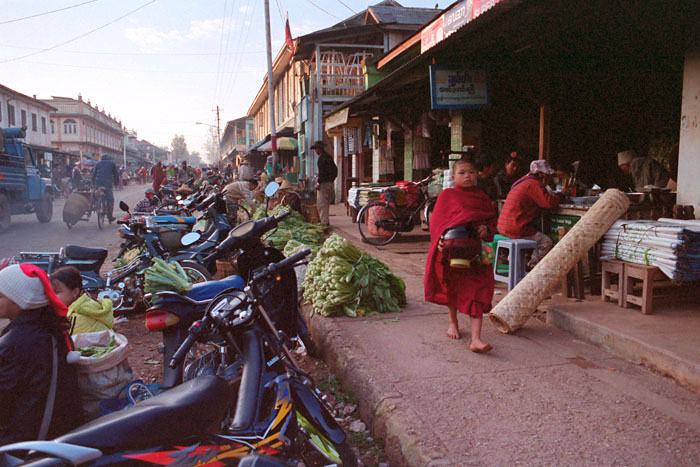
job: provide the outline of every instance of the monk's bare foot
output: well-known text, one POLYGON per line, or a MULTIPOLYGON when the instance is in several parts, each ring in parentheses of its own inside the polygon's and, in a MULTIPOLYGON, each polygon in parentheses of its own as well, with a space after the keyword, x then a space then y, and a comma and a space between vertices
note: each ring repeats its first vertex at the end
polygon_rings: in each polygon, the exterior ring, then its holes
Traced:
POLYGON ((472 342, 470 346, 470 350, 475 353, 486 353, 493 349, 493 348, 490 344, 481 342, 476 343, 472 342))
POLYGON ((448 329, 446 333, 447 337, 451 338, 452 339, 460 339, 461 337, 458 329, 458 325, 455 323, 450 323, 448 329))

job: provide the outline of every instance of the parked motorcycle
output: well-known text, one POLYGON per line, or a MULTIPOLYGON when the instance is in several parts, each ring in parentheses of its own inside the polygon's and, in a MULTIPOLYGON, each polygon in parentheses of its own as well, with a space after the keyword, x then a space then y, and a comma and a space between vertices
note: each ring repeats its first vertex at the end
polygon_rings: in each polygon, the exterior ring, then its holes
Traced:
MULTIPOLYGON (((216 295, 227 289, 243 289, 246 279, 250 279, 252 274, 271 263, 283 260, 285 255, 274 247, 266 247, 261 240, 262 235, 274 229, 289 213, 276 217, 270 217, 241 224, 231 231, 227 238, 211 249, 206 257, 198 258, 199 265, 214 265, 216 259, 233 254, 240 276, 232 276, 220 281, 212 281, 205 284, 195 285, 190 291, 183 295, 173 292, 162 292, 157 295, 161 298, 146 312, 146 326, 150 331, 163 333, 164 365, 163 386, 173 387, 197 372, 191 365, 183 369, 173 369, 165 365, 185 338, 189 327, 195 320, 201 319, 207 306, 216 295)), ((275 324, 291 338, 300 338, 310 355, 318 354, 300 310, 297 292, 297 279, 294 270, 285 270, 278 281, 265 284, 271 289, 265 291, 263 298, 265 307, 275 324)), ((190 241, 190 234, 196 238, 198 234, 190 233, 182 241, 190 241)), ((275 190, 274 186, 268 189, 272 196, 275 190)))
POLYGON ((280 458, 280 465, 288 464, 357 466, 358 462, 345 434, 326 407, 312 381, 299 367, 288 347, 284 334, 278 331, 262 305, 267 282, 274 282, 309 254, 308 250, 257 271, 244 291, 227 291, 217 296, 207 308, 204 318, 192 325, 187 337, 170 362, 173 367, 181 366, 185 356, 196 342, 224 339, 221 353, 224 357, 216 369, 216 375, 203 375, 129 408, 99 418, 49 442, 32 442, 18 443, 0 448, 0 460, 14 466, 26 460, 28 465, 63 465, 62 460, 67 459, 77 465, 161 465, 175 463, 179 465, 242 465, 246 455, 262 453, 280 458), (25 457, 27 451, 33 451, 35 459, 25 457))

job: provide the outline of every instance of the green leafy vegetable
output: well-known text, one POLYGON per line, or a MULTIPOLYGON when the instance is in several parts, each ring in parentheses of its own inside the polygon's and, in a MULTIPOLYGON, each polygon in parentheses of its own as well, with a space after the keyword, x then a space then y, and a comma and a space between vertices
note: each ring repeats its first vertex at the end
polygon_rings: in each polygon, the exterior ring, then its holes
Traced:
POLYGON ((347 240, 334 233, 325 242, 315 257, 308 265, 304 282, 304 295, 307 302, 312 303, 314 311, 326 316, 369 316, 376 313, 399 312, 401 307, 406 305, 405 283, 402 279, 394 275, 385 264, 368 254, 363 252, 347 240))

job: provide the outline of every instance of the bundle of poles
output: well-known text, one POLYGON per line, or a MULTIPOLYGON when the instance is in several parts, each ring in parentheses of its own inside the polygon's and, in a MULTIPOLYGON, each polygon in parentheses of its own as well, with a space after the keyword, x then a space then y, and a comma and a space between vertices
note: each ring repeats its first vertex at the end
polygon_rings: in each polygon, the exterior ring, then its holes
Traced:
POLYGON ((691 281, 700 279, 700 220, 679 220, 663 218, 656 221, 645 220, 631 221, 616 221, 603 238, 602 249, 602 258, 615 258, 634 263, 656 266, 670 279, 678 281, 691 281))

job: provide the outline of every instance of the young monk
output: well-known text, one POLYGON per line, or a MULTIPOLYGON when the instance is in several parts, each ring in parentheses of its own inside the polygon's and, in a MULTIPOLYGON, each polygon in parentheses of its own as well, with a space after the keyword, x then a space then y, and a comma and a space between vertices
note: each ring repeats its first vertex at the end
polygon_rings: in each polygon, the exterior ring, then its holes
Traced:
POLYGON ((462 158, 453 166, 455 187, 443 190, 438 197, 430 222, 431 245, 428 254, 424 283, 425 297, 426 301, 448 306, 449 318, 447 337, 454 339, 460 339, 457 312, 469 315, 471 324, 471 337, 470 350, 477 353, 486 353, 493 347, 481 340, 481 331, 483 313, 490 311, 494 290, 494 280, 492 266, 483 264, 478 260, 473 262, 471 267, 464 269, 451 268, 444 260, 442 239, 446 230, 453 227, 471 224, 482 240, 492 241, 496 226, 496 214, 489 199, 484 192, 477 188, 477 170, 471 158, 462 158))

